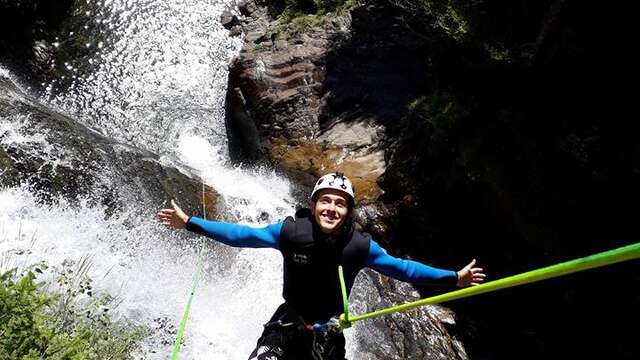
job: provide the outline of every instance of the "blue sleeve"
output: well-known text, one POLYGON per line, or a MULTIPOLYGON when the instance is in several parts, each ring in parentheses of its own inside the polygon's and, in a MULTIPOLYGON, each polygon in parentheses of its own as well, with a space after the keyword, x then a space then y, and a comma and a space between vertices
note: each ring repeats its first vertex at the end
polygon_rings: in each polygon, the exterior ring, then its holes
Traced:
POLYGON ((187 230, 207 236, 227 245, 235 247, 264 248, 271 248, 278 249, 281 229, 283 225, 283 221, 260 228, 256 228, 244 225, 206 220, 201 218, 194 217, 190 217, 186 225, 187 230))
POLYGON ((396 258, 387 254, 385 250, 373 240, 371 240, 367 262, 367 266, 385 275, 401 281, 415 283, 433 283, 445 285, 455 285, 457 282, 457 272, 435 268, 415 261, 396 258))

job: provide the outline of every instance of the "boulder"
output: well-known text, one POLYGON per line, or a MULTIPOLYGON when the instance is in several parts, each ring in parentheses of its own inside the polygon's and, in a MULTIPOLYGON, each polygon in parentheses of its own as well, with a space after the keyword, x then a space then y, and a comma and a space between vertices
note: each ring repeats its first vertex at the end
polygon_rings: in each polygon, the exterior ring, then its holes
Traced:
MULTIPOLYGON (((456 325, 455 313, 444 307, 436 305, 427 305, 412 310, 400 312, 360 321, 355 323, 352 329, 344 330, 347 334, 351 331, 356 332, 353 338, 355 344, 348 344, 362 352, 367 352, 366 359, 376 360, 427 359, 452 359, 467 360, 468 356, 460 339, 454 336, 450 332, 456 325), (379 341, 381 337, 385 338, 384 342, 379 341)), ((358 276, 349 300, 352 315, 360 315, 417 300, 421 297, 411 285, 388 278, 368 269, 361 272, 358 276)))

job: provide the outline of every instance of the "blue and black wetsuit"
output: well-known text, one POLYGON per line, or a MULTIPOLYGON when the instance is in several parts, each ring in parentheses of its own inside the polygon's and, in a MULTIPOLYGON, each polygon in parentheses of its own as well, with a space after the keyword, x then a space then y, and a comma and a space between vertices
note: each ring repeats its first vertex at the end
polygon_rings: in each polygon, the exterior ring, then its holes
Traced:
MULTIPOLYGON (((220 242, 234 247, 271 248, 279 250, 283 254, 284 264, 284 281, 283 296, 286 302, 278 308, 272 319, 310 324, 325 323, 332 317, 342 313, 342 301, 337 269, 339 265, 343 266, 347 291, 350 291, 356 276, 362 268, 367 267, 385 275, 405 282, 418 283, 455 284, 457 280, 457 273, 428 266, 418 262, 396 258, 387 254, 369 235, 353 230, 351 224, 343 225, 340 235, 329 236, 321 232, 308 209, 302 209, 297 212, 295 217, 288 217, 285 221, 258 228, 221 222, 217 222, 191 217, 187 224, 187 229, 213 238, 220 242)), ((303 337, 289 342, 295 345, 296 349, 288 349, 281 354, 272 353, 269 358, 284 359, 306 359, 310 345, 303 337)), ((344 339, 340 336, 333 345, 333 353, 321 358, 340 359, 344 358, 344 339)), ((260 359, 260 345, 269 342, 270 334, 266 329, 251 359, 260 359)), ((283 349, 287 346, 270 343, 261 350, 268 354, 267 348, 283 349)), ((282 339, 281 333, 270 337, 278 342, 282 339)))

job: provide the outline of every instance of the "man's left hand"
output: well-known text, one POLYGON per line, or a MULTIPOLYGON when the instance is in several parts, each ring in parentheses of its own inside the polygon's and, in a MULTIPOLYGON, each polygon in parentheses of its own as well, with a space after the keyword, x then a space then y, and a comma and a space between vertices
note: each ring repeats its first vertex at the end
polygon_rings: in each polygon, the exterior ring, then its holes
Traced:
POLYGON ((476 261, 474 258, 469 264, 459 271, 457 272, 458 278, 457 286, 460 287, 474 286, 478 285, 483 282, 486 278, 482 268, 474 267, 476 265, 476 261))

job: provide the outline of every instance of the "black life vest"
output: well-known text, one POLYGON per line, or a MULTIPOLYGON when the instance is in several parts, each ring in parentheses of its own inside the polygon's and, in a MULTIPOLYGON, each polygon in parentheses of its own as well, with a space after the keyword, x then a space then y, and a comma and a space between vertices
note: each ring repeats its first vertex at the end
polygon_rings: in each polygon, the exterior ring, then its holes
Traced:
POLYGON ((301 209, 295 214, 295 218, 289 217, 285 219, 281 232, 279 247, 284 259, 284 279, 283 296, 289 306, 309 324, 326 322, 332 317, 342 313, 343 309, 338 270, 338 266, 342 264, 347 294, 349 294, 357 274, 366 264, 370 243, 370 236, 354 230, 343 232, 339 235, 334 237, 324 234, 317 225, 309 209, 301 209))

